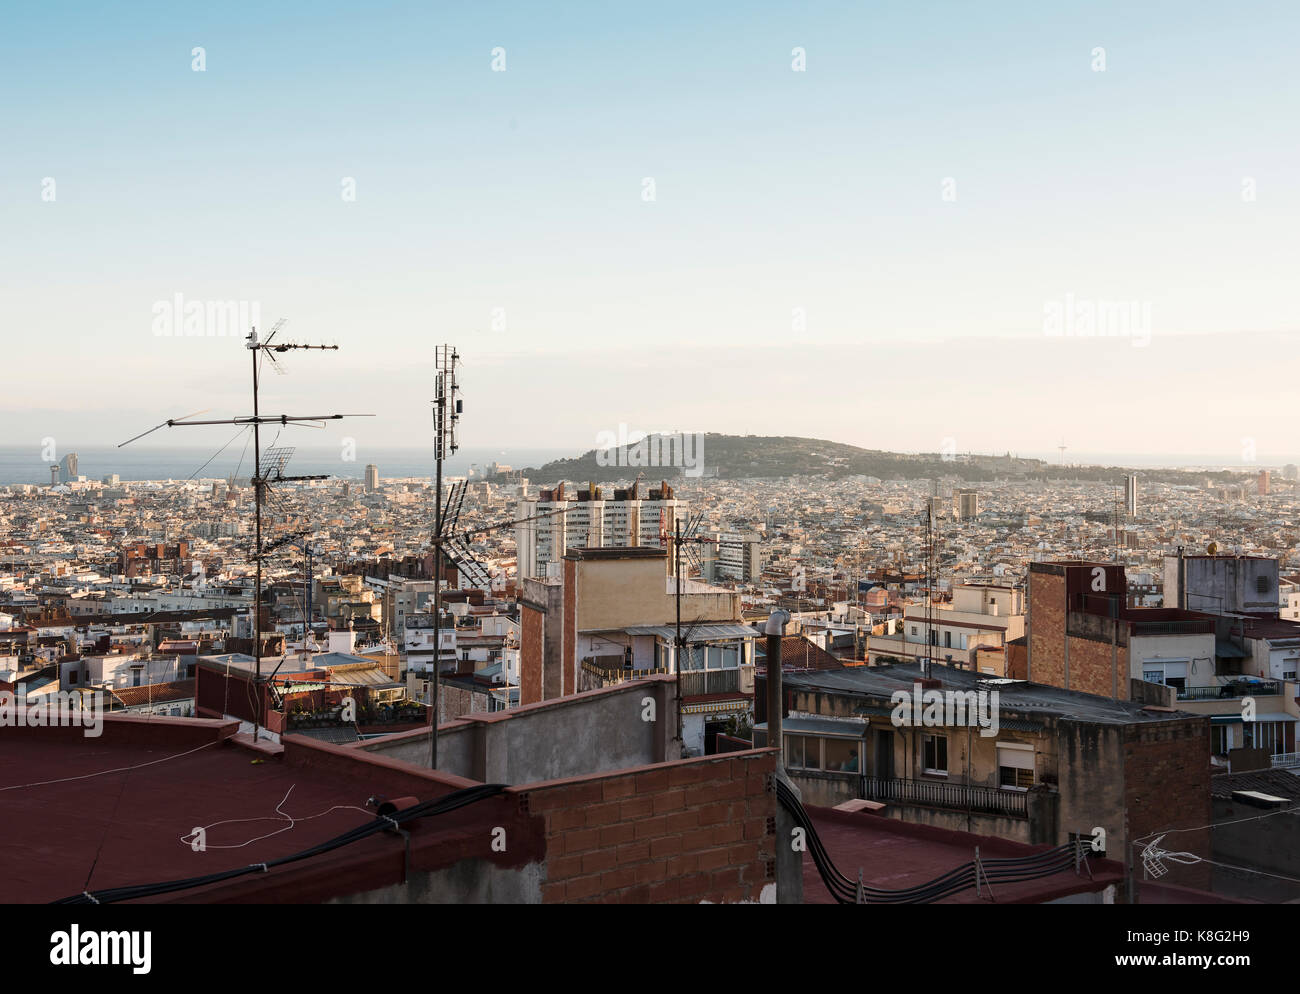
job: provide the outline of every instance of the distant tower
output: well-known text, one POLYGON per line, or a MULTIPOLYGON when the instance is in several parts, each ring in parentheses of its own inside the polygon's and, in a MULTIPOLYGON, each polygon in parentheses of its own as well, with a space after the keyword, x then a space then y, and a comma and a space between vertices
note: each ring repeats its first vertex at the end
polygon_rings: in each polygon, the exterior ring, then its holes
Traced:
POLYGON ((377 466, 373 464, 368 464, 365 469, 365 492, 372 493, 377 491, 379 483, 378 470, 377 466))
POLYGON ((75 480, 78 475, 78 457, 76 453, 68 453, 63 458, 60 471, 60 482, 70 482, 75 480))
POLYGON ((60 467, 57 465, 50 465, 51 477, 51 486, 57 485, 60 481, 60 467))
POLYGON ((1061 454, 1060 464, 1064 467, 1064 453, 1067 447, 1062 438, 1061 443, 1057 447, 1061 454))
POLYGON ((1134 473, 1125 477, 1124 503, 1126 516, 1130 519, 1137 518, 1138 496, 1138 478, 1134 473))
POLYGON ((1258 493, 1259 496, 1268 496, 1270 492, 1270 470, 1264 469, 1259 472, 1257 481, 1258 493))
POLYGON ((955 515, 960 520, 964 521, 976 519, 979 514, 979 507, 978 492, 974 490, 962 489, 955 493, 953 501, 955 515))

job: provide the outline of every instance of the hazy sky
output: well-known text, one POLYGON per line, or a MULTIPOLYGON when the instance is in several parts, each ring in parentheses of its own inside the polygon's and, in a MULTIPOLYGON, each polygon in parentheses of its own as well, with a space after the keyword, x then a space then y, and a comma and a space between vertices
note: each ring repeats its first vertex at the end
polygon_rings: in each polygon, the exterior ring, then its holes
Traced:
POLYGON ((1293 429, 1300 193, 1300 77, 1295 68, 1300 7, 1293 3, 685 3, 629 4, 49 3, 6 10, 0 41, 0 327, 3 333, 0 445, 58 438, 61 449, 115 442, 170 415, 247 413, 248 363, 239 337, 156 337, 156 301, 255 300, 265 323, 286 316, 286 338, 339 343, 339 353, 290 356, 288 376, 267 379, 267 410, 376 412, 347 429, 366 445, 418 445, 427 442, 434 343, 452 341, 464 355, 464 445, 591 448, 600 430, 671 429, 802 434, 897 450, 1051 451, 1062 437, 1077 452, 1240 455, 1244 439, 1280 459, 1300 456, 1293 429), (1150 320, 1115 338, 1046 334, 1049 315, 1098 301, 1122 302, 1150 320))

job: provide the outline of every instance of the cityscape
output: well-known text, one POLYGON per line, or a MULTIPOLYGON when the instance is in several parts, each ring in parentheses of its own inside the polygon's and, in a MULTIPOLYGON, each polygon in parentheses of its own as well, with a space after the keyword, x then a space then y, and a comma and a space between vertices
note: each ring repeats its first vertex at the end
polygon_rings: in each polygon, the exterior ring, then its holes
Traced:
MULTIPOLYGON (((1034 13, 943 3, 927 14, 904 5, 643 10, 456 5, 253 9, 101 11, 80 3, 66 32, 44 10, 15 11, 3 49, 34 94, 12 117, 15 151, 0 178, 16 240, 5 250, 8 383, 0 424, 0 900, 31 912, 15 961, 193 976, 197 925, 298 938, 321 906, 371 948, 392 948, 411 906, 712 906, 811 916, 805 905, 961 905, 957 950, 984 957, 1011 934, 1010 966, 1057 968, 1063 925, 1088 929, 1079 969, 1280 967, 1288 921, 1272 908, 1300 903, 1300 478, 1284 377, 1298 329, 1292 284, 1298 154, 1275 130, 1293 115, 1295 11, 1260 2, 1242 19, 1105 2, 1034 13)), ((917 924, 874 911, 866 927, 887 949, 914 950, 917 924)), ((254 951, 238 971, 296 969, 279 943, 254 951)))

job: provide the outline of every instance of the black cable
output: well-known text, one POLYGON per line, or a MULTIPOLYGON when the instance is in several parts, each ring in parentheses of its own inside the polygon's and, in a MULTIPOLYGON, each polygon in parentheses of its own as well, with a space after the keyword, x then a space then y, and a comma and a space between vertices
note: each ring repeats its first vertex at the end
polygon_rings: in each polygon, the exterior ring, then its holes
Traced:
POLYGON ((300 852, 272 860, 196 877, 149 884, 127 886, 67 897, 50 903, 62 905, 104 904, 155 896, 223 881, 254 873, 268 872, 271 868, 310 858, 353 843, 406 822, 447 813, 503 792, 508 784, 483 784, 457 791, 440 798, 419 803, 409 808, 376 818, 372 821, 300 852))
MULTIPOLYGON (((981 878, 986 882, 1014 883, 1044 878, 1075 866, 1081 850, 1075 841, 1026 857, 981 860, 978 865, 973 860, 923 884, 908 888, 889 890, 862 885, 863 896, 868 903, 929 903, 978 885, 981 878)), ((785 782, 776 779, 778 800, 804 831, 814 863, 827 889, 838 903, 857 903, 859 885, 839 871, 828 854, 807 811, 785 782)))

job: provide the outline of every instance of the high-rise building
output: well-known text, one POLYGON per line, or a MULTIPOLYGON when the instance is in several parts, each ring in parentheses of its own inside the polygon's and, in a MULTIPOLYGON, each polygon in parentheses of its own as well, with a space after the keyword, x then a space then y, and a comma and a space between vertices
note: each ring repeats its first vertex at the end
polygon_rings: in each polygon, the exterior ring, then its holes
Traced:
POLYGON ((1270 492, 1270 470, 1264 469, 1259 472, 1257 480, 1258 496, 1268 496, 1270 492))
POLYGON ((373 493, 377 491, 379 484, 378 469, 376 465, 372 464, 368 464, 365 469, 365 493, 373 493))
POLYGON ((76 453, 68 453, 63 458, 60 470, 60 481, 65 483, 75 481, 78 475, 78 457, 76 453))
POLYGON ((1125 477, 1124 505, 1126 516, 1131 519, 1136 518, 1138 503, 1138 478, 1134 473, 1125 477))
POLYGON ((1300 478, 1300 469, 1294 464, 1287 464, 1282 469, 1282 478, 1289 481, 1294 481, 1300 478))
POLYGON ((979 516, 979 508, 978 491, 963 489, 957 491, 954 496, 954 511, 959 520, 972 520, 979 516))
MULTIPOLYGON (((685 508, 665 482, 649 492, 647 499, 637 499, 637 486, 615 489, 613 500, 606 500, 599 488, 589 484, 575 493, 567 493, 563 481, 554 488, 540 488, 536 498, 521 493, 518 501, 515 530, 518 578, 527 579, 546 577, 558 566, 569 548, 616 548, 639 547, 667 548, 669 536, 685 508)), ((670 573, 675 561, 669 556, 670 573)))
POLYGON ((60 467, 57 465, 50 465, 51 477, 51 486, 57 485, 60 481, 60 467))

